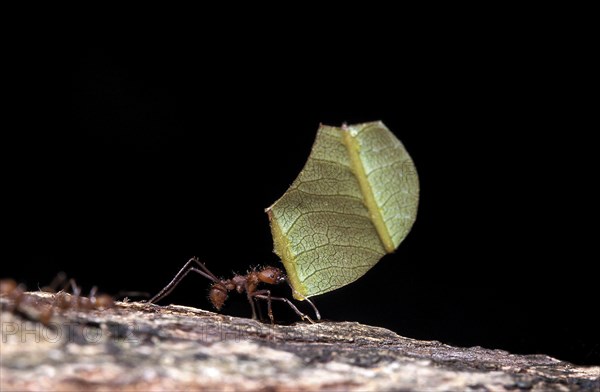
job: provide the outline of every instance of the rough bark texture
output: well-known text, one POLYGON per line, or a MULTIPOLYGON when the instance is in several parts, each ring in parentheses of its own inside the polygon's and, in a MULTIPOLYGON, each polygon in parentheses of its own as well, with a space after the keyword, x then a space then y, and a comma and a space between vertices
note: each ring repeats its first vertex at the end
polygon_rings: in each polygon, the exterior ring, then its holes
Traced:
POLYGON ((580 367, 542 355, 520 356, 497 350, 452 347, 435 341, 419 341, 402 337, 386 329, 345 322, 298 323, 292 326, 273 326, 248 319, 236 318, 183 306, 158 306, 139 303, 120 303, 108 310, 55 310, 47 326, 38 322, 40 315, 53 301, 53 294, 26 293, 16 310, 11 298, 2 298, 1 391, 48 390, 72 391, 89 390, 142 390, 147 391, 184 390, 396 390, 459 391, 467 390, 600 391, 600 367, 580 367))

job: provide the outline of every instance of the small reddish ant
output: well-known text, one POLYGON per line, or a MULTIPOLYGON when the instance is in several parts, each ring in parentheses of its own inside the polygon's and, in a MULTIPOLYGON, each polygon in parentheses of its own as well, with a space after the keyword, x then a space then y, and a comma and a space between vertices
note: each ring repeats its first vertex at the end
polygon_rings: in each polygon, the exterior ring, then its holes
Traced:
MULTIPOLYGON (((287 303, 291 309, 303 319, 313 322, 311 318, 303 313, 287 298, 271 296, 270 290, 265 289, 257 290, 259 283, 273 284, 273 285, 285 282, 289 282, 287 277, 282 270, 275 267, 268 266, 255 270, 250 271, 245 275, 235 275, 230 279, 219 279, 196 257, 192 257, 176 275, 171 282, 149 301, 149 303, 155 303, 169 294, 185 277, 191 271, 195 272, 214 282, 210 287, 208 297, 213 306, 219 311, 228 297, 228 293, 234 290, 240 293, 246 292, 246 295, 251 307, 253 319, 257 319, 256 310, 254 299, 262 299, 267 301, 268 309, 268 315, 272 323, 274 323, 271 302, 275 300, 287 303)), ((312 307, 318 320, 322 319, 315 305, 308 298, 304 298, 312 307)))
POLYGON ((95 286, 91 289, 88 297, 82 296, 81 293, 81 288, 76 285, 74 279, 69 279, 67 284, 71 286, 72 294, 66 293, 64 289, 56 293, 53 306, 56 306, 62 309, 67 309, 71 308, 77 310, 103 310, 114 306, 114 301, 112 297, 106 294, 97 294, 97 287, 95 286))
MULTIPOLYGON (((55 313, 56 308, 63 310, 72 309, 86 311, 107 309, 114 306, 114 302, 111 296, 104 294, 97 294, 97 288, 94 286, 87 297, 81 295, 81 288, 76 285, 74 279, 69 279, 61 290, 55 293, 51 304, 42 308, 36 306, 37 309, 32 313, 26 310, 22 305, 33 305, 31 301, 32 297, 28 297, 25 292, 26 288, 24 284, 18 284, 12 279, 2 279, 0 282, 0 294, 13 302, 10 308, 11 311, 21 313, 34 320, 39 321, 45 325, 49 325, 50 321, 55 313), (70 285, 73 294, 69 294, 65 290, 70 285)), ((42 289, 45 292, 55 292, 55 287, 66 280, 66 276, 60 273, 50 286, 42 289)))

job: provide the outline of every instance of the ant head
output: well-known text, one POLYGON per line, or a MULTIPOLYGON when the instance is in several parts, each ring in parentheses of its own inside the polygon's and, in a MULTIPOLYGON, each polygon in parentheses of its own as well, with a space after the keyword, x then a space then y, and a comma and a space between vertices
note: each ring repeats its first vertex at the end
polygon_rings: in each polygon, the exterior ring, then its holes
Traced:
POLYGON ((269 284, 278 284, 282 283, 286 281, 286 277, 282 270, 275 267, 267 266, 262 269, 262 270, 258 272, 258 277, 261 282, 269 284))

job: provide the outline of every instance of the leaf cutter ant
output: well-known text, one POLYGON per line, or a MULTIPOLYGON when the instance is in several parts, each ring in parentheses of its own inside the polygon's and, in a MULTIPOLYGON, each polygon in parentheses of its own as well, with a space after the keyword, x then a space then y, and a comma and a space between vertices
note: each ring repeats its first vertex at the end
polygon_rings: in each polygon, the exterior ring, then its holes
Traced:
MULTIPOLYGON (((252 318, 257 319, 256 307, 254 301, 260 299, 267 301, 269 319, 274 323, 274 319, 272 311, 272 300, 285 302, 294 312, 304 320, 313 321, 310 317, 301 312, 288 298, 272 296, 270 290, 266 289, 258 289, 259 283, 271 284, 273 285, 285 282, 293 289, 286 275, 281 269, 271 266, 267 266, 252 270, 245 275, 235 275, 230 279, 220 279, 213 274, 197 257, 191 257, 175 276, 172 281, 157 294, 149 300, 149 303, 155 303, 171 293, 174 288, 182 281, 189 272, 195 272, 212 281, 209 291, 208 297, 213 306, 219 311, 227 299, 230 291, 236 291, 241 294, 245 292, 252 310, 252 318)), ((304 298, 312 307, 318 320, 321 320, 320 314, 316 307, 308 298, 304 298)))

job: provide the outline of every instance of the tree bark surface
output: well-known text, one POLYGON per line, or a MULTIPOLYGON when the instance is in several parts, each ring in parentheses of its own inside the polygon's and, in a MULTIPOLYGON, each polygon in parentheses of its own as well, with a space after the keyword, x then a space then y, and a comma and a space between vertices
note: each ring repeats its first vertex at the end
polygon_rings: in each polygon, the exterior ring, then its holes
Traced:
POLYGON ((543 355, 516 355, 499 350, 454 347, 434 341, 420 341, 403 337, 386 329, 349 322, 298 323, 290 326, 271 325, 244 318, 238 318, 182 306, 159 306, 134 302, 119 302, 112 308, 104 310, 54 309, 47 324, 40 323, 55 300, 53 294, 34 292, 23 294, 16 307, 14 298, 0 298, 2 325, 0 390, 5 391, 99 391, 235 390, 310 391, 333 390, 500 391, 600 391, 600 367, 581 367, 543 355))

